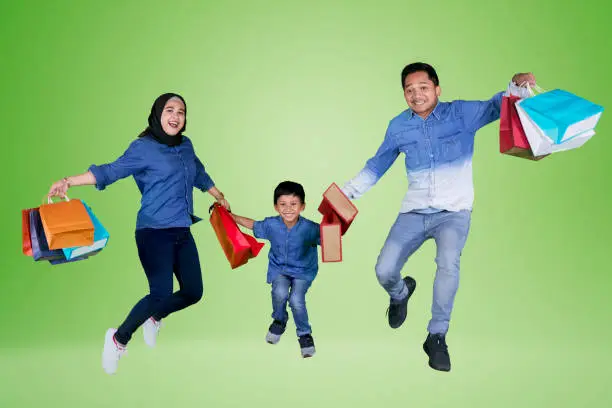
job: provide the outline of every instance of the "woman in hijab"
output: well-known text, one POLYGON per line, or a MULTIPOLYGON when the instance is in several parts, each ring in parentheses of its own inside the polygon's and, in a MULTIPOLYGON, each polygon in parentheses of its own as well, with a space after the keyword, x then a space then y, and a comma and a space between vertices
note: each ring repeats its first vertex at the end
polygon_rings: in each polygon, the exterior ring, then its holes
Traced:
POLYGON ((106 331, 102 360, 103 370, 112 375, 117 369, 118 362, 134 332, 142 325, 145 343, 151 347, 155 346, 162 319, 199 301, 203 293, 203 285, 198 253, 190 229, 190 225, 201 220, 193 214, 193 187, 212 195, 220 204, 229 209, 229 205, 224 196, 215 186, 213 181, 196 155, 191 140, 183 135, 186 123, 186 103, 180 95, 167 93, 158 97, 152 107, 148 120, 148 126, 129 146, 123 155, 112 163, 90 166, 87 172, 79 175, 67 177, 52 184, 48 196, 65 197, 68 187, 82 185, 95 185, 100 191, 117 180, 130 176, 134 178, 142 195, 141 204, 137 219, 135 236, 140 260, 149 283, 150 292, 135 305, 118 329, 111 328, 106 331), (173 272, 176 276, 180 289, 173 293, 173 272))

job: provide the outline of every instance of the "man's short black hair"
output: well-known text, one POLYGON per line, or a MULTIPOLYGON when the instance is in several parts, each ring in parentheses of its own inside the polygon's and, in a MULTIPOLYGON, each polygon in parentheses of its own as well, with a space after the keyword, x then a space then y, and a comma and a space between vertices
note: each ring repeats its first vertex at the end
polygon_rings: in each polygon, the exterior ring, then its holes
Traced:
POLYGON ((428 74, 429 78, 434 84, 435 86, 439 86, 439 79, 437 74, 435 70, 431 65, 425 63, 419 62, 415 62, 417 63, 412 63, 404 67, 402 71, 401 76, 402 89, 405 88, 405 80, 408 75, 417 72, 425 72, 428 74))

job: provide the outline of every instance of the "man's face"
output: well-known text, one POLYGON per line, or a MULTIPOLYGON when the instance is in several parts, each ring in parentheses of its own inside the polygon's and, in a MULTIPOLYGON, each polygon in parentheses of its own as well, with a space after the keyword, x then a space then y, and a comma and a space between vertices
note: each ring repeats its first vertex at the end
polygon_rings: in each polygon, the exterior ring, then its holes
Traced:
POLYGON ((435 85, 426 72, 422 71, 418 71, 410 74, 405 78, 404 85, 404 94, 406 102, 412 111, 423 118, 426 118, 434 109, 438 101, 441 91, 440 87, 435 85))

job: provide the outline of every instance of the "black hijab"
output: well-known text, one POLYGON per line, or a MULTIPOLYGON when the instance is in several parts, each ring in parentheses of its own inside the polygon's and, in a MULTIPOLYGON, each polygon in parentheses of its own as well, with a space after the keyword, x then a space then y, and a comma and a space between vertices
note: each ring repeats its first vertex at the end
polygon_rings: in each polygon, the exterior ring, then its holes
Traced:
POLYGON ((183 138, 182 133, 186 128, 186 104, 184 100, 180 95, 172 93, 165 93, 156 99, 151 109, 151 112, 148 118, 148 126, 144 131, 140 133, 139 137, 143 137, 149 135, 160 143, 170 146, 175 146, 180 144, 183 138), (166 134, 161 125, 161 116, 166 103, 173 97, 179 98, 185 106, 185 122, 182 128, 177 135, 173 136, 166 134))

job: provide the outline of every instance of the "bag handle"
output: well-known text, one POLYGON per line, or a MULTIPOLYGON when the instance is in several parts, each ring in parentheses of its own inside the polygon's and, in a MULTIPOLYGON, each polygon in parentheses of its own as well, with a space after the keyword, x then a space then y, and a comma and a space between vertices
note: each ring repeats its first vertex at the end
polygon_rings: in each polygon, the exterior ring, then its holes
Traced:
POLYGON ((528 82, 524 82, 520 84, 519 87, 526 87, 531 96, 535 96, 536 94, 534 91, 534 90, 538 92, 538 93, 542 93, 546 92, 545 90, 536 84, 532 87, 528 82))
MULTIPOLYGON (((47 198, 47 203, 49 204, 53 204, 53 201, 51 196, 45 196, 44 198, 43 196, 43 203, 45 197, 47 198)), ((66 194, 64 197, 60 197, 60 199, 62 198, 66 201, 70 201, 69 197, 66 194)))
MULTIPOLYGON (((216 202, 214 203, 210 206, 208 211, 209 213, 210 214, 215 207, 215 206, 222 207, 223 207, 222 205, 216 202)), ((229 213, 231 213, 231 210, 227 210, 227 209, 225 210, 229 213)))

